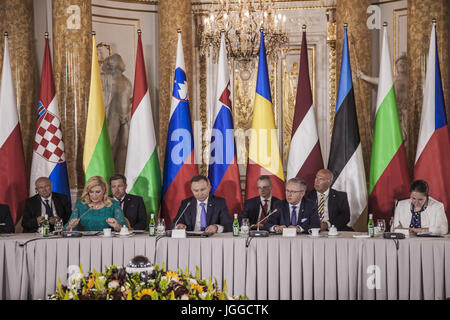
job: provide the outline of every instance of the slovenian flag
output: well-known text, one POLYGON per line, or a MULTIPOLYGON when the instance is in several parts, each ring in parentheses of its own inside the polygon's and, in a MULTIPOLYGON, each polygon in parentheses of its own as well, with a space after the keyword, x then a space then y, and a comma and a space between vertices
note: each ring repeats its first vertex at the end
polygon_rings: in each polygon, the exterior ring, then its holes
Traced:
POLYGON ((53 77, 51 59, 48 36, 46 34, 45 43, 45 47, 41 79, 40 96, 38 106, 37 122, 35 135, 33 156, 30 177, 30 196, 35 195, 35 182, 38 177, 48 177, 52 183, 52 191, 67 195, 70 203, 70 192, 67 169, 61 125, 53 77))
POLYGON ((422 179, 428 182, 429 186, 429 194, 437 200, 443 202, 446 214, 450 222, 450 141, 444 101, 443 92, 436 39, 436 26, 434 22, 430 38, 430 45, 427 64, 427 72, 424 86, 422 112, 418 141, 414 172, 414 179, 422 179))
POLYGON ((344 39, 339 84, 336 108, 328 166, 328 169, 333 172, 334 178, 332 187, 336 190, 346 192, 348 199, 350 210, 350 217, 349 226, 353 226, 367 205, 367 194, 366 179, 363 160, 357 116, 356 109, 349 53, 347 31, 347 27, 344 28, 344 39))
POLYGON ((22 139, 17 108, 10 61, 7 36, 5 33, 5 39, 3 63, 0 88, 0 172, 0 203, 8 204, 14 224, 17 224, 23 212, 25 201, 28 196, 27 180, 26 173, 22 139))
POLYGON ((392 75, 387 35, 386 25, 383 29, 383 40, 382 44, 377 99, 377 104, 375 116, 374 133, 371 158, 369 185, 369 213, 373 213, 374 218, 389 220, 394 206, 395 200, 409 197, 409 184, 410 184, 405 150, 397 107, 392 75))
POLYGON ((109 178, 114 172, 114 165, 110 141, 103 96, 99 67, 98 60, 95 36, 92 36, 92 50, 91 77, 89 99, 83 158, 83 167, 85 174, 85 181, 94 176, 102 176, 107 182, 109 178))
POLYGON ((317 128, 310 80, 307 50, 306 31, 303 31, 300 59, 298 83, 291 137, 287 167, 287 179, 299 177, 305 180, 308 189, 313 189, 315 178, 317 171, 324 168, 323 158, 321 152, 320 143, 317 128))
POLYGON ((246 199, 252 198, 258 196, 256 185, 258 177, 262 175, 267 175, 271 178, 272 184, 272 195, 281 199, 285 199, 284 184, 284 176, 282 163, 278 144, 277 131, 275 124, 268 73, 264 43, 263 31, 261 31, 259 59, 254 107, 250 139, 249 144, 249 152, 246 177, 246 199))
POLYGON ((222 32, 218 64, 216 99, 216 104, 213 113, 213 124, 211 140, 211 149, 209 169, 208 173, 212 188, 210 193, 225 198, 230 214, 242 212, 242 197, 240 183, 239 168, 238 168, 234 134, 234 129, 232 113, 232 106, 230 98, 230 83, 224 34, 222 32))
POLYGON ((185 198, 192 196, 192 192, 190 188, 190 181, 193 176, 198 174, 198 168, 194 161, 194 140, 193 140, 191 119, 189 106, 187 77, 185 70, 184 57, 181 36, 181 32, 179 29, 178 34, 177 54, 176 60, 171 108, 170 113, 164 165, 162 201, 162 215, 166 221, 166 225, 170 225, 176 215, 181 202, 185 198))
POLYGON ((158 155, 150 98, 146 75, 146 71, 140 30, 138 32, 138 37, 134 88, 128 144, 125 173, 128 182, 127 193, 142 196, 148 213, 158 213, 161 197, 161 173, 158 155))

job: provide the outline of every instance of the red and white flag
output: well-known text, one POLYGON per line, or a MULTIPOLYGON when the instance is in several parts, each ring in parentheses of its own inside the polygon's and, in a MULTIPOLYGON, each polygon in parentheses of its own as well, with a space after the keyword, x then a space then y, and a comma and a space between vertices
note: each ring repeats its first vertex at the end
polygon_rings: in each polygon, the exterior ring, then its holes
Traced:
POLYGON ((436 38, 435 23, 430 37, 430 45, 428 57, 426 78, 424 88, 421 121, 417 149, 414 171, 414 179, 422 179, 428 182, 430 196, 443 203, 448 219, 450 219, 450 141, 441 79, 436 38))
POLYGON ((313 103, 309 73, 306 37, 306 33, 304 30, 302 40, 300 62, 300 66, 294 115, 291 140, 288 158, 287 171, 287 180, 296 177, 302 178, 306 181, 308 189, 314 189, 314 184, 315 176, 318 170, 324 168, 317 128, 313 103))
POLYGON ((19 121, 10 62, 7 36, 5 34, 5 41, 2 74, 0 88, 0 179, 0 203, 8 204, 13 219, 14 225, 18 222, 22 214, 25 201, 28 196, 27 180, 25 166, 22 139, 19 121))

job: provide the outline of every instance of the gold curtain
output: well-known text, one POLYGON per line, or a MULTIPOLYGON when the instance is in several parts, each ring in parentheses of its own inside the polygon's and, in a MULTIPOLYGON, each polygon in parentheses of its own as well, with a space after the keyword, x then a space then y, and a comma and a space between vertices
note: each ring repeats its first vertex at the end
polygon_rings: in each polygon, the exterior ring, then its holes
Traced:
POLYGON ((54 0, 52 4, 53 26, 53 64, 56 92, 61 119, 70 186, 72 188, 82 188, 84 184, 84 173, 82 164, 87 112, 89 96, 90 78, 91 56, 92 47, 91 43, 92 21, 91 0, 54 0))

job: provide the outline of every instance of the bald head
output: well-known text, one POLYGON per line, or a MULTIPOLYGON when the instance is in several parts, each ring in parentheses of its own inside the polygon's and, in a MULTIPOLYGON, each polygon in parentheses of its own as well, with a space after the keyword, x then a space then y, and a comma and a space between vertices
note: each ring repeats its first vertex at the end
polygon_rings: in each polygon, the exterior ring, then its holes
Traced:
POLYGON ((315 180, 314 185, 315 190, 322 193, 324 192, 331 186, 333 178, 333 174, 330 170, 326 169, 322 169, 317 172, 315 180))
POLYGON ((40 178, 36 179, 35 184, 36 192, 43 198, 49 198, 51 194, 52 190, 52 184, 49 178, 47 177, 38 177, 40 178))

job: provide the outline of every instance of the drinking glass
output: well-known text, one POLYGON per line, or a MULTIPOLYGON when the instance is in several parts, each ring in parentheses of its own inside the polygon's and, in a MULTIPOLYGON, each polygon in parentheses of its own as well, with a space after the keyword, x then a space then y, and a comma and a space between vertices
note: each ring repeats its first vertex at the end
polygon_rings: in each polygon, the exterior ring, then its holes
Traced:
POLYGON ((243 218, 241 224, 241 235, 246 236, 249 234, 249 230, 250 228, 249 223, 249 219, 247 218, 243 218))
POLYGON ((56 234, 58 234, 62 232, 63 227, 63 223, 62 219, 60 219, 56 221, 54 226, 54 230, 56 234))
POLYGON ((377 223, 378 230, 381 234, 385 232, 385 229, 386 227, 384 219, 379 219, 378 218, 377 223))
POLYGON ((157 221, 157 227, 156 232, 157 230, 157 235, 164 235, 165 233, 165 220, 161 218, 160 217, 157 221))

